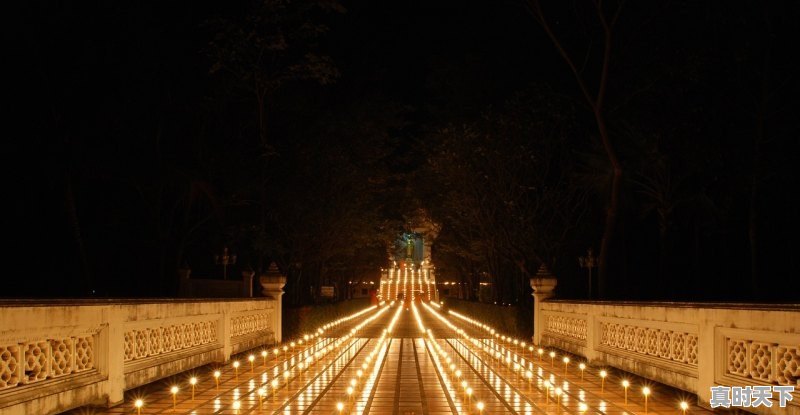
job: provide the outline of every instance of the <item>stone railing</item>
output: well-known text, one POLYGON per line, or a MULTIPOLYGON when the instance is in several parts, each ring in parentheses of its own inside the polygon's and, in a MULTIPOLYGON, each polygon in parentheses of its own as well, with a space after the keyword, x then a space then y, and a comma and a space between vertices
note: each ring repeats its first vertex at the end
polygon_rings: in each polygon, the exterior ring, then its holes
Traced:
POLYGON ((533 341, 538 344, 555 347, 585 357, 593 364, 610 366, 697 394, 701 402, 707 404, 711 397, 710 386, 780 385, 793 386, 797 389, 789 408, 750 408, 755 413, 800 414, 800 305, 778 305, 636 302, 595 302, 556 300, 549 298, 555 285, 551 280, 545 284, 532 280, 536 297, 534 315, 535 333, 533 341))
POLYGON ((0 301, 0 414, 50 414, 89 404, 105 405, 122 402, 124 391, 194 368, 215 362, 225 362, 235 353, 280 340, 280 293, 271 298, 251 299, 144 300, 0 301))

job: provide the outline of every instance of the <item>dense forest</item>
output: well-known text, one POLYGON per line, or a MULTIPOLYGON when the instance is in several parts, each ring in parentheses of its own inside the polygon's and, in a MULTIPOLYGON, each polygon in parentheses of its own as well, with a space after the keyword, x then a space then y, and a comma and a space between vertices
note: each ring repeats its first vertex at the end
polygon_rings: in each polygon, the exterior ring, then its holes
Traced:
POLYGON ((274 261, 288 277, 286 301, 295 305, 317 301, 313 287, 376 278, 396 237, 406 230, 411 216, 422 210, 442 228, 432 250, 439 277, 469 284, 490 281, 498 302, 529 301, 528 279, 545 263, 559 279, 558 296, 587 299, 587 270, 577 260, 592 248, 596 257, 594 299, 798 302, 800 298, 798 220, 798 122, 791 105, 798 85, 791 66, 799 8, 792 2, 730 2, 722 4, 684 0, 657 3, 575 1, 429 2, 280 1, 264 0, 230 4, 214 2, 24 2, 11 25, 9 86, 13 108, 5 155, 7 281, 0 297, 157 297, 177 294, 177 268, 191 267, 193 275, 222 279, 222 269, 213 260, 226 247, 238 256, 231 275, 249 268, 261 273, 274 261))

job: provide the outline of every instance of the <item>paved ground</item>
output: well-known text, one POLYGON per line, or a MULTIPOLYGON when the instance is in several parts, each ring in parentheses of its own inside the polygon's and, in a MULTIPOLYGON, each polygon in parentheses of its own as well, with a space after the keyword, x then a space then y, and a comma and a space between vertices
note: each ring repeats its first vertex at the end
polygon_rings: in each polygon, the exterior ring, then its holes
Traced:
MULTIPOLYGON (((241 366, 207 367, 166 382, 159 382, 128 393, 125 404, 104 411, 82 410, 86 413, 136 414, 135 400, 142 399, 141 414, 337 414, 341 413, 404 414, 560 414, 575 413, 638 414, 681 414, 678 396, 664 386, 652 383, 646 411, 642 383, 633 381, 628 389, 628 400, 626 405, 621 379, 610 370, 604 382, 599 375, 601 368, 588 367, 582 372, 574 359, 565 366, 560 354, 551 360, 547 350, 541 359, 535 348, 498 337, 478 324, 452 314, 444 314, 426 302, 412 306, 388 305, 370 310, 328 329, 320 336, 279 349, 277 356, 271 348, 264 359, 260 350, 253 351, 252 369, 247 354, 235 357, 241 366), (193 398, 190 377, 197 379, 193 398), (169 390, 174 386, 179 388, 174 396, 169 390), (219 370, 218 386, 213 370, 219 370)), ((686 413, 711 413, 691 404, 686 413)))

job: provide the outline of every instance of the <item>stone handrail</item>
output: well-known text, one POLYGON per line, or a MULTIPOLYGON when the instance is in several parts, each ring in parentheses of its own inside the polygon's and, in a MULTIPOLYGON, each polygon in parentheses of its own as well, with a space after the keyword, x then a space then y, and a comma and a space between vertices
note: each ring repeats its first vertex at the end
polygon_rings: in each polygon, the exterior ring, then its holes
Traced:
POLYGON ((0 414, 34 413, 50 414, 89 404, 116 404, 123 400, 124 391, 194 368, 215 362, 224 363, 233 354, 262 345, 280 341, 280 302, 279 298, 194 300, 182 299, 144 300, 20 300, 0 301, 0 414))
POLYGON ((795 387, 794 399, 788 408, 748 408, 756 413, 800 414, 800 309, 800 305, 792 304, 779 305, 749 304, 587 301, 550 300, 544 291, 551 293, 555 284, 542 285, 532 280, 535 296, 545 294, 545 298, 535 302, 534 317, 535 330, 534 343, 555 347, 584 357, 593 364, 609 366, 697 394, 701 403, 709 404, 711 386, 782 385, 795 387))

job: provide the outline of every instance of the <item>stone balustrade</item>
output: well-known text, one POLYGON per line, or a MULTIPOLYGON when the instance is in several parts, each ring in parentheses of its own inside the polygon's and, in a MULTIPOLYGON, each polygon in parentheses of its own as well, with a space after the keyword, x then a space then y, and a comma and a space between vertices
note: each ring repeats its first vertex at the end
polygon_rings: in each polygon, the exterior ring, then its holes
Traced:
POLYGON ((593 364, 613 367, 696 394, 701 402, 707 405, 711 397, 710 386, 782 385, 795 387, 794 399, 788 408, 771 407, 748 408, 751 412, 767 414, 800 414, 800 305, 782 305, 646 302, 580 301, 555 300, 550 297, 555 286, 555 280, 531 280, 531 284, 541 300, 535 301, 534 318, 534 342, 583 356, 593 364))
POLYGON ((0 414, 52 414, 88 404, 106 405, 122 402, 124 391, 213 362, 225 363, 233 354, 259 346, 280 341, 280 284, 276 284, 271 297, 262 299, 146 300, 0 301, 0 414))

